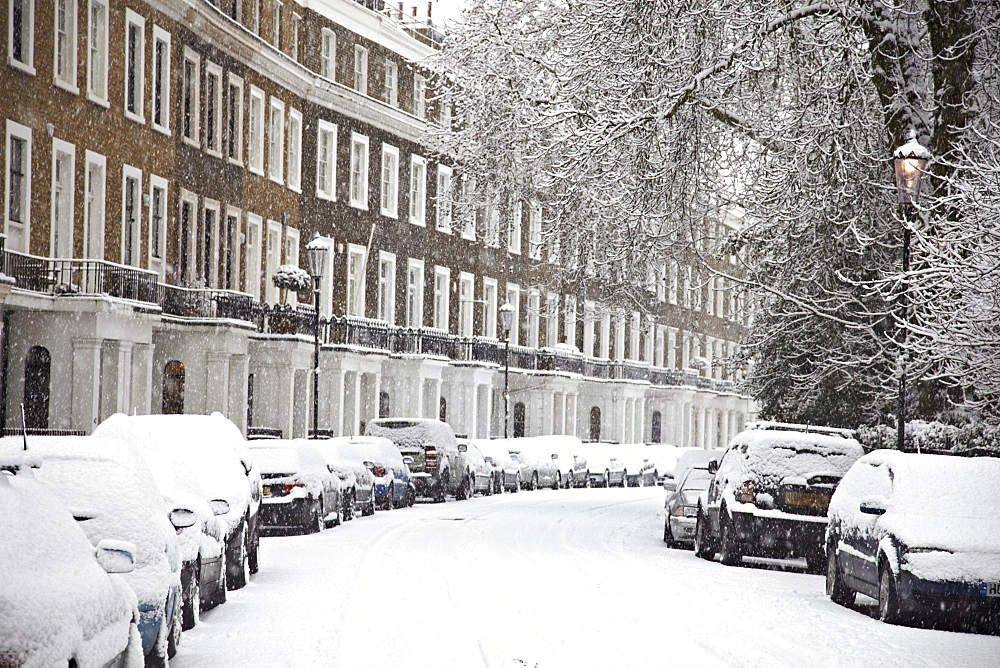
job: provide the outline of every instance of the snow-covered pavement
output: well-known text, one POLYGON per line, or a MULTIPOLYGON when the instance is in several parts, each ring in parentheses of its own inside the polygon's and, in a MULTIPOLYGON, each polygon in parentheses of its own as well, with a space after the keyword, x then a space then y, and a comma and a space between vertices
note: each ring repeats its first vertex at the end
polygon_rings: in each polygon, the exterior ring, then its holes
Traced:
POLYGON ((509 667, 686 665, 691 666, 983 666, 1000 664, 1000 637, 888 626, 871 619, 864 606, 851 610, 834 605, 824 594, 824 578, 795 569, 733 568, 697 559, 692 552, 667 549, 661 540, 663 491, 655 488, 544 490, 382 512, 315 535, 263 538, 260 571, 244 591, 231 592, 228 603, 203 615, 200 625, 185 635, 174 666, 324 666, 509 667))

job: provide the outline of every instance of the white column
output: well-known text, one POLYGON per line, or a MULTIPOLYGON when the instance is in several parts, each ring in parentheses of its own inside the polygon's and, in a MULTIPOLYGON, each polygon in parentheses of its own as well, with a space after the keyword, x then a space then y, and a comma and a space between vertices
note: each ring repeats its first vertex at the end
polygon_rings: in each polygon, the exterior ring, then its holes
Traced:
POLYGON ((360 389, 360 374, 356 371, 347 371, 344 376, 344 424, 343 435, 358 435, 359 431, 360 409, 361 402, 360 389))
POLYGON ((229 355, 225 353, 212 351, 206 353, 206 383, 205 387, 206 397, 206 413, 217 411, 225 415, 229 414, 228 400, 229 396, 229 355))
POLYGON ((320 410, 320 429, 330 429, 331 434, 338 436, 346 435, 344 429, 344 404, 343 397, 345 372, 341 369, 325 369, 320 372, 321 392, 320 396, 321 406, 325 406, 326 410, 320 410))
POLYGON ((132 351, 131 388, 131 400, 128 410, 129 414, 146 415, 150 413, 152 389, 152 344, 135 344, 132 351))
POLYGON ((100 413, 100 375, 102 339, 73 339, 72 344, 72 395, 71 399, 72 411, 72 428, 89 433, 97 426, 100 413))
POLYGON ((117 340, 106 340, 103 342, 100 369, 101 416, 105 417, 115 413, 127 413, 131 392, 131 358, 132 342, 117 340))
POLYGON ((677 341, 678 329, 674 327, 667 327, 666 354, 666 368, 677 369, 677 341))
POLYGON ((247 355, 239 354, 231 356, 229 363, 228 404, 227 417, 232 421, 245 433, 247 425, 248 366, 249 360, 247 355))

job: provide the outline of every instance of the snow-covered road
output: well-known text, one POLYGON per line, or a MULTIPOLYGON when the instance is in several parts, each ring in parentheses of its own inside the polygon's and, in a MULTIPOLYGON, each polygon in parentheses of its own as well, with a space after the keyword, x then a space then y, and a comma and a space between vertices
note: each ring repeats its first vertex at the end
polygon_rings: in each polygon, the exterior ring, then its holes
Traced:
POLYGON ((314 535, 265 538, 261 547, 261 570, 245 590, 230 593, 229 603, 204 614, 200 625, 185 635, 174 666, 327 666, 508 667, 689 665, 760 666, 1000 666, 1000 637, 888 626, 871 619, 863 606, 853 611, 833 604, 824 594, 824 578, 795 569, 735 568, 696 559, 692 552, 667 549, 662 542, 662 491, 655 488, 544 490, 381 512, 314 535))

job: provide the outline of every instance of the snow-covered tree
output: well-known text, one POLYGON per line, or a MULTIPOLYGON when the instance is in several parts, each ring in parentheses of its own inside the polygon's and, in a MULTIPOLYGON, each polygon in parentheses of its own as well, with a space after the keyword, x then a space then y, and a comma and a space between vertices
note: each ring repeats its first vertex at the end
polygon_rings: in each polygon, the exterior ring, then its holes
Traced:
POLYGON ((938 416, 956 403, 977 402, 998 417, 1000 389, 1000 285, 1000 3, 976 0, 509 0, 470 0, 459 25, 434 63, 455 95, 457 127, 433 137, 496 202, 535 198, 545 205, 545 242, 563 254, 563 270, 579 280, 592 274, 621 288, 608 298, 630 299, 629 288, 649 265, 695 257, 748 291, 757 310, 752 331, 735 364, 753 359, 748 386, 770 416, 851 425, 885 419, 892 413, 901 359, 911 381, 914 414, 938 416), (896 202, 891 155, 911 131, 933 153, 930 182, 912 226, 911 272, 901 274, 902 217, 896 202), (745 224, 723 241, 718 222, 737 211, 745 224), (734 272, 711 255, 723 243, 742 263, 734 272), (905 321, 899 304, 905 286, 909 305, 905 321))

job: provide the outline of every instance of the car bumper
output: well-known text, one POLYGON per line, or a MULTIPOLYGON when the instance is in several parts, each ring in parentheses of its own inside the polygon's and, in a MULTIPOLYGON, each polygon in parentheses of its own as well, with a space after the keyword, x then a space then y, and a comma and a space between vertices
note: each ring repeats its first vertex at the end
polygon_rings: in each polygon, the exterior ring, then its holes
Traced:
POLYGON ((776 557, 796 557, 822 553, 827 525, 825 518, 809 517, 803 520, 793 519, 787 516, 778 517, 756 515, 752 513, 733 511, 732 516, 733 528, 737 538, 744 547, 744 552, 749 555, 776 557))
POLYGON ((410 482, 414 487, 418 496, 433 496, 439 491, 440 483, 435 477, 427 473, 419 473, 415 474, 411 474, 410 482))
POLYGON ((946 582, 927 580, 916 577, 904 569, 900 572, 897 583, 897 593, 901 599, 923 606, 939 610, 958 609, 978 609, 993 615, 1000 613, 1000 596, 986 596, 982 587, 982 583, 946 582))
POLYGON ((672 534, 675 541, 680 542, 689 542, 693 543, 695 534, 696 524, 696 518, 692 518, 679 516, 670 516, 669 520, 672 534))
POLYGON ((305 498, 297 498, 284 501, 280 498, 267 500, 262 503, 260 511, 260 519, 263 528, 272 528, 307 527, 311 525, 312 521, 313 504, 311 499, 305 498))

